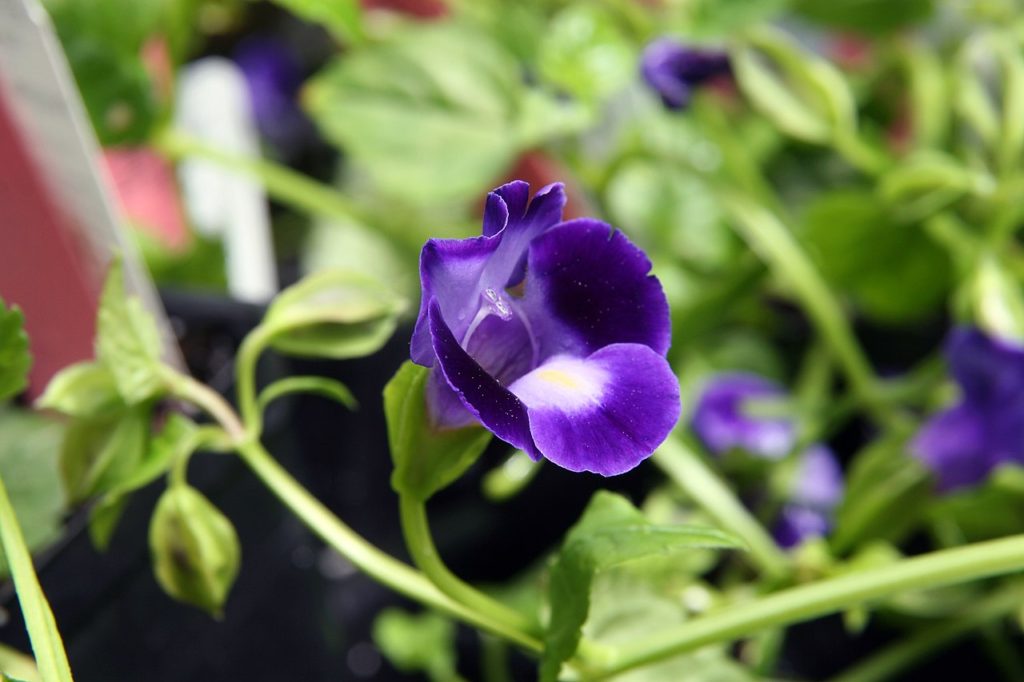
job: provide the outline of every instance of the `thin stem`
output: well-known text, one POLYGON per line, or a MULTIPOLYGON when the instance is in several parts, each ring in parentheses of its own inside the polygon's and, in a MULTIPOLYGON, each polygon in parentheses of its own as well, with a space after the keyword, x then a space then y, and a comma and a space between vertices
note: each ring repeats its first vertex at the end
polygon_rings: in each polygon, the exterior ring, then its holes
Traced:
POLYGON ((72 682, 72 675, 63 643, 52 611, 36 575, 31 556, 19 525, 5 485, 0 478, 0 544, 12 577, 42 682, 72 682))
POLYGON ((240 346, 236 359, 236 397, 242 422, 247 425, 257 440, 262 430, 262 416, 256 389, 256 371, 259 358, 269 342, 271 337, 267 327, 260 325, 247 335, 240 346))
MULTIPOLYGON (((359 210, 337 190, 285 167, 260 158, 247 157, 210 146, 182 132, 168 129, 155 136, 153 144, 163 155, 173 160, 197 158, 246 174, 260 181, 270 196, 300 212, 335 220, 344 223, 363 224, 359 210)), ((408 231, 391 230, 388 235, 399 243, 418 249, 421 245, 419 238, 408 231)), ((387 225, 376 225, 383 229, 387 225)))
POLYGON ((879 392, 872 368, 847 323, 838 301, 833 297, 826 284, 791 234, 772 213, 735 193, 722 192, 721 201, 733 218, 741 234, 755 252, 760 254, 779 278, 789 283, 846 375, 852 390, 877 423, 893 428, 900 428, 904 426, 899 416, 888 409, 879 392))
MULTIPOLYGON (((174 373, 169 375, 172 391, 181 398, 191 401, 215 418, 231 436, 240 456, 286 506, 326 543, 368 575, 397 592, 473 625, 503 637, 531 651, 540 652, 544 646, 536 638, 504 622, 492 619, 449 598, 420 573, 376 548, 346 525, 296 481, 269 454, 256 437, 252 437, 232 409, 220 395, 190 377, 174 373)), ((238 357, 238 397, 241 405, 255 416, 258 408, 254 387, 255 363, 263 346, 258 329, 244 341, 238 357)))
POLYGON ((812 584, 788 589, 751 602, 739 604, 692 620, 674 628, 650 635, 641 642, 609 653, 611 664, 596 679, 603 679, 622 672, 694 650, 706 645, 750 636, 765 629, 790 625, 909 590, 924 590, 1024 570, 1024 534, 1013 537, 933 552, 890 565, 835 577, 812 584))
POLYGON ((530 632, 536 628, 527 618, 474 588, 460 579, 447 568, 440 556, 432 539, 424 503, 403 494, 400 498, 400 511, 402 527, 407 546, 415 564, 440 590, 454 600, 480 613, 485 614, 491 619, 507 624, 511 628, 523 632, 530 632))
POLYGON ((381 551, 352 530, 288 474, 257 441, 247 441, 240 447, 239 454, 252 470, 289 509, 326 543, 340 553, 361 571, 400 594, 513 642, 531 651, 540 652, 543 645, 536 638, 493 618, 489 614, 475 611, 449 598, 419 572, 381 551))
POLYGON ((774 578, 784 578, 790 571, 789 559, 764 528, 739 501, 733 492, 705 463, 700 455, 684 444, 678 436, 673 435, 653 454, 652 461, 658 466, 722 528, 737 535, 747 544, 749 555, 762 571, 774 578))
POLYGON ((164 368, 166 381, 172 394, 201 408, 223 427, 228 436, 236 445, 247 439, 247 431, 233 409, 221 395, 189 376, 178 372, 170 368, 164 368))
POLYGON ((902 641, 894 644, 834 678, 829 682, 878 682, 897 678, 901 672, 953 641, 977 631, 980 626, 1011 614, 1019 608, 1024 595, 1021 585, 1016 585, 988 597, 967 613, 943 622, 916 633, 902 641))

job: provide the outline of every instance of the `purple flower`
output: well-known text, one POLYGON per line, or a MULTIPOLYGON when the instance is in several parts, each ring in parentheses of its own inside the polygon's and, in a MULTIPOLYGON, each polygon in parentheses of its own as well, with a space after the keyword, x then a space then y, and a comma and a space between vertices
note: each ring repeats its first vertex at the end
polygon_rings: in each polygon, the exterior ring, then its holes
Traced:
MULTIPOLYGON (((717 455, 740 449, 760 458, 778 460, 788 455, 797 445, 797 428, 793 419, 785 416, 758 416, 756 408, 759 402, 765 405, 788 400, 788 395, 782 386, 759 375, 739 372, 716 375, 704 388, 693 416, 692 427, 707 449, 717 455)), ((820 443, 808 448, 803 454, 794 484, 782 508, 774 530, 777 542, 784 548, 794 547, 808 537, 825 535, 831 528, 833 510, 843 495, 843 480, 840 466, 829 448, 820 443)))
POLYGON ((517 181, 500 187, 487 196, 482 236, 460 240, 432 239, 424 246, 420 262, 422 302, 411 343, 411 360, 434 369, 426 394, 431 415, 439 427, 456 427, 478 421, 504 441, 572 471, 589 471, 608 476, 626 472, 652 453, 674 427, 680 412, 679 385, 664 356, 671 340, 667 300, 645 254, 620 232, 594 219, 560 220, 566 197, 560 184, 545 186, 530 200, 528 183, 517 181))
POLYGON ((662 38, 652 42, 645 48, 641 60, 641 72, 644 79, 659 95, 666 107, 679 111, 687 107, 695 90, 708 81, 718 76, 730 74, 731 70, 727 54, 719 51, 701 50, 687 46, 668 38, 662 38))
POLYGON ((708 449, 715 454, 722 454, 733 449, 741 449, 758 456, 771 459, 780 459, 792 451, 796 441, 796 429, 792 419, 785 417, 769 417, 755 416, 750 409, 754 401, 783 400, 787 397, 784 389, 777 384, 756 374, 744 373, 729 373, 716 376, 705 386, 694 413, 693 420, 694 431, 708 449))
POLYGON ((281 151, 289 152, 305 144, 312 136, 313 128, 298 106, 297 96, 302 80, 301 70, 294 54, 281 43, 274 40, 262 38, 248 38, 240 44, 234 53, 234 60, 247 80, 254 119, 261 134, 268 142, 281 151))
POLYGON ((993 338, 974 328, 958 328, 953 331, 946 343, 945 352, 952 375, 962 392, 958 403, 932 417, 917 434, 910 445, 910 451, 934 472, 940 490, 947 491, 976 484, 984 480, 993 469, 1007 462, 1024 463, 1024 347, 1007 341, 993 338))
POLYGON ((841 469, 834 455, 828 447, 819 444, 811 447, 805 452, 790 497, 784 505, 774 528, 774 536, 780 546, 787 549, 797 546, 810 537, 824 536, 831 530, 833 513, 843 495, 844 485, 841 469))

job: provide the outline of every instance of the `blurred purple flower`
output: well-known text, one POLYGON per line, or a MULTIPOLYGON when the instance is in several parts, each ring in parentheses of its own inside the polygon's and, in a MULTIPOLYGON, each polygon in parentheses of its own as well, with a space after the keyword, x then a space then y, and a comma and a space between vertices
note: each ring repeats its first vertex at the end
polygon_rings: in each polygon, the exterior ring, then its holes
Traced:
POLYGON ((659 95, 666 107, 676 110, 684 109, 688 106, 695 90, 715 77, 729 74, 731 70, 728 56, 725 52, 692 48, 669 38, 662 38, 652 42, 645 48, 641 60, 641 72, 644 79, 659 95))
POLYGON ((431 416, 439 427, 457 427, 478 421, 499 437, 536 458, 544 457, 565 469, 611 475, 626 472, 652 453, 674 427, 680 413, 679 385, 664 356, 671 342, 668 305, 659 281, 649 274, 651 263, 641 250, 607 224, 589 218, 561 221, 566 196, 560 184, 545 186, 530 200, 529 184, 519 181, 503 185, 487 196, 482 236, 459 240, 432 239, 424 246, 420 260, 422 303, 410 346, 413 362, 433 368, 427 396, 431 416))
POLYGON ((994 338, 975 328, 964 327, 953 330, 946 343, 945 352, 952 376, 961 389, 961 397, 958 403, 934 416, 921 428, 910 445, 911 452, 933 471, 941 491, 971 486, 984 480, 992 470, 1004 463, 1013 462, 1024 464, 1024 347, 1008 341, 994 338))
POLYGON ((759 375, 748 373, 728 373, 715 376, 704 388, 694 413, 693 424, 694 431, 708 449, 715 454, 722 454, 733 449, 742 449, 761 457, 772 459, 782 458, 793 449, 796 439, 796 429, 792 420, 786 417, 766 417, 752 415, 749 410, 752 403, 759 400, 786 400, 786 393, 781 386, 759 375))
MULTIPOLYGON (((797 446, 797 428, 793 419, 783 416, 756 416, 756 402, 786 401, 789 397, 782 386, 759 375, 748 373, 727 373, 715 376, 706 385, 697 404, 692 421, 693 429, 708 450, 719 455, 735 449, 741 449, 760 458, 778 460, 789 454, 797 446)), ((784 548, 794 547, 808 537, 825 535, 831 528, 833 511, 843 494, 842 470, 830 449, 822 444, 815 444, 804 451, 793 488, 781 510, 775 529, 776 541, 784 548)))
POLYGON ((302 81, 302 73, 296 57, 284 44, 272 39, 252 37, 241 42, 234 52, 234 60, 246 78, 254 117, 261 135, 275 148, 285 153, 289 153, 304 145, 314 130, 309 121, 298 106, 297 97, 302 81))
POLYGON ((798 545, 810 537, 824 536, 831 530, 834 509, 842 498, 844 487, 842 471, 833 453, 828 447, 819 444, 811 447, 805 452, 789 499, 784 505, 774 528, 774 536, 780 546, 788 549, 798 545))

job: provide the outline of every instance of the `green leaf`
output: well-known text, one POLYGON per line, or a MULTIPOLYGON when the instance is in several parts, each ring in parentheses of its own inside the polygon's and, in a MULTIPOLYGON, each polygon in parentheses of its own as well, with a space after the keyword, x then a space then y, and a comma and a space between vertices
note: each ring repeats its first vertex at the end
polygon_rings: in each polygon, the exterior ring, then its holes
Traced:
POLYGON ((897 542, 920 522, 929 495, 930 485, 928 474, 919 461, 906 453, 904 439, 890 437, 876 440, 857 454, 847 475, 846 490, 836 513, 836 528, 829 541, 836 554, 842 554, 857 546, 865 539, 884 540, 897 542))
POLYGON ((361 3, 357 0, 273 0, 277 3, 301 19, 324 26, 336 39, 344 43, 363 43, 366 38, 361 3))
POLYGON ((52 612, 36 576, 31 557, 20 528, 18 520, 2 480, 0 480, 0 545, 10 568, 21 609, 31 641, 40 676, 46 682, 71 682, 72 676, 61 638, 52 612))
POLYGON ((218 618, 238 572, 240 560, 240 548, 238 538, 230 521, 200 493, 189 486, 183 484, 170 487, 160 498, 151 521, 149 538, 155 573, 158 581, 167 594, 180 601, 199 607, 218 618))
POLYGON ((826 2, 819 0, 796 0, 794 9, 806 18, 830 28, 845 30, 871 35, 890 33, 899 29, 924 22, 931 16, 935 8, 935 0, 901 0, 894 2, 887 0, 830 0, 826 2))
MULTIPOLYGON (((365 170, 385 195, 419 205, 443 205, 475 199, 495 184, 525 145, 537 144, 536 112, 526 112, 522 97, 529 90, 521 80, 519 64, 495 41, 473 27, 452 20, 397 29, 386 41, 337 59, 308 83, 302 100, 325 137, 344 149, 354 167, 365 170)), ((561 122, 551 133, 560 134, 561 122)))
POLYGON ((8 308, 0 297, 0 403, 20 393, 27 385, 27 374, 31 364, 31 356, 28 349, 28 338, 23 329, 24 319, 20 310, 16 307, 8 308))
POLYGON ((977 267, 972 286, 974 315, 979 326, 998 337, 1024 341, 1024 293, 1019 282, 1012 276, 994 255, 982 257, 977 267))
POLYGON ((101 552, 105 552, 108 548, 114 532, 129 500, 128 496, 116 496, 108 494, 99 500, 90 511, 88 523, 88 533, 94 548, 101 552))
POLYGON ((732 63, 740 88, 756 108, 782 131, 795 138, 814 143, 823 143, 856 133, 856 112, 854 100, 843 76, 829 63, 801 50, 781 32, 762 28, 750 35, 750 45, 741 45, 732 50, 732 63))
POLYGON ((874 194, 865 191, 847 190, 822 195, 808 207, 804 216, 801 240, 823 276, 835 287, 848 293, 865 314, 881 322, 902 324, 934 314, 943 304, 951 286, 951 266, 948 256, 915 225, 900 222, 874 194))
POLYGON ((538 58, 540 74, 543 78, 576 96, 586 100, 600 98, 622 90, 636 78, 637 51, 623 33, 620 24, 610 10, 601 5, 578 3, 569 6, 554 16, 544 31, 538 58))
POLYGON ((454 481, 476 461, 491 439, 491 433, 478 426, 455 429, 437 429, 430 422, 425 401, 425 387, 431 370, 406 361, 384 389, 384 407, 387 420, 389 444, 395 468, 391 480, 392 487, 401 495, 424 501, 454 481))
POLYGON ((6 679, 12 682, 40 682, 39 672, 32 658, 13 648, 0 644, 0 682, 6 679))
POLYGON ((311 393, 331 399, 354 411, 358 409, 358 402, 349 389, 339 381, 325 377, 311 376, 296 376, 279 380, 266 387, 259 395, 258 402, 261 411, 266 409, 269 404, 280 397, 296 393, 311 393))
POLYGON ((962 542, 975 542, 1007 536, 1018 532, 1024 522, 1024 496, 1020 495, 1024 487, 1024 469, 1016 465, 1004 465, 995 471, 990 478, 978 487, 952 492, 934 501, 929 516, 939 522, 952 522, 962 537, 962 542))
MULTIPOLYGON (((63 424, 25 410, 9 408, 0 410, 0 476, 7 482, 11 502, 20 521, 23 535, 29 549, 34 551, 50 544, 59 537, 65 506, 65 498, 58 467, 58 456, 64 431, 63 424)), ((0 552, 0 577, 7 575, 7 566, 0 552)))
POLYGON ((49 382, 44 393, 35 404, 38 408, 54 410, 73 417, 90 418, 109 415, 121 410, 125 407, 112 372, 106 365, 94 362, 82 362, 70 366, 62 370, 49 382))
POLYGON ((395 668, 406 673, 424 672, 430 680, 437 682, 451 682, 456 679, 455 627, 450 619, 431 611, 413 615, 397 608, 389 608, 380 613, 374 622, 373 631, 374 642, 395 668))
POLYGON ((178 413, 172 413, 159 433, 150 441, 142 459, 136 463, 132 469, 119 478, 105 493, 103 497, 92 509, 89 522, 89 530, 94 546, 102 552, 106 549, 131 493, 147 485, 166 473, 177 459, 189 456, 196 447, 198 432, 196 425, 188 418, 178 413))
POLYGON ((73 503, 92 496, 110 491, 133 474, 144 458, 149 433, 151 409, 149 405, 137 405, 114 415, 90 419, 76 419, 68 427, 61 452, 61 472, 69 498, 73 503))
POLYGON ((590 591, 595 574, 614 566, 645 557, 666 556, 696 548, 738 548, 743 544, 730 535, 714 529, 690 526, 661 526, 652 524, 623 496, 600 490, 592 499, 579 521, 570 531, 549 572, 549 599, 551 614, 546 636, 540 676, 541 682, 555 682, 562 664, 575 653, 590 607, 590 591))
POLYGON ((270 306, 262 324, 273 348, 286 354, 341 359, 368 355, 379 349, 393 334, 400 314, 405 308, 405 302, 389 289, 370 277, 355 272, 325 271, 310 276, 282 292, 270 306))
POLYGON ((116 259, 111 265, 100 301, 97 326, 97 356, 112 372, 119 391, 126 402, 130 404, 140 403, 158 394, 163 388, 160 357, 161 349, 159 333, 155 322, 136 297, 127 297, 124 285, 123 270, 120 259, 116 259))

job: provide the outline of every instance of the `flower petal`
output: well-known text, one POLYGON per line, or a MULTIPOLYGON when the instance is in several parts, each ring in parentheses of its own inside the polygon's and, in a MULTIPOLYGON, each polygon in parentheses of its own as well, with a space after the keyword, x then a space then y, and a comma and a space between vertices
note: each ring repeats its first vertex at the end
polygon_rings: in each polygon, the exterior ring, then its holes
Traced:
MULTIPOLYGON (((530 186, 522 181, 500 187, 488 197, 488 205, 492 202, 491 196, 498 196, 505 202, 508 216, 506 225, 500 233, 501 244, 488 264, 485 276, 486 284, 500 291, 517 285, 523 280, 527 259, 527 252, 531 242, 559 222, 566 202, 563 184, 559 183, 548 185, 540 189, 527 205, 526 199, 530 186)), ((496 214, 498 209, 490 209, 496 214)), ((485 223, 485 235, 488 228, 485 223)))
POLYGON ((842 470, 833 452, 825 445, 818 444, 808 448, 803 457, 790 500, 795 503, 823 511, 829 511, 837 505, 843 495, 844 485, 842 470))
POLYGON ((538 458, 539 454, 530 433, 526 408, 520 400, 485 371, 459 344, 446 323, 440 308, 435 302, 429 306, 429 323, 433 346, 439 366, 448 384, 458 395, 464 404, 480 421, 487 428, 500 438, 538 458))
POLYGON ((738 447, 754 455, 771 459, 781 458, 793 449, 796 439, 796 428, 792 419, 784 417, 775 418, 750 416, 745 412, 744 403, 750 399, 785 397, 785 391, 777 384, 756 374, 736 372, 718 375, 712 378, 703 390, 692 419, 693 429, 705 446, 715 454, 722 454, 738 447))
POLYGON ((788 504, 783 506, 773 531, 773 535, 779 546, 785 549, 790 549, 799 545, 805 540, 811 537, 821 537, 827 534, 831 527, 831 518, 826 514, 819 510, 792 504, 788 504))
POLYGON ((976 404, 982 403, 997 406, 1024 393, 1024 348, 1011 342, 991 337, 976 328, 961 327, 952 331, 946 344, 945 351, 952 374, 962 389, 966 400, 976 404))
POLYGON ((455 337, 461 342, 481 311, 486 314, 489 309, 505 312, 510 306, 505 289, 516 285, 523 280, 529 244, 537 236, 552 227, 560 220, 566 197, 561 183, 543 187, 529 202, 529 185, 521 180, 504 185, 489 194, 485 208, 483 236, 465 239, 430 239, 421 251, 420 270, 422 292, 421 305, 411 342, 410 354, 413 361, 424 366, 433 366, 434 360, 427 318, 431 300, 437 299, 444 317, 455 337))
POLYGON ((433 366, 434 358, 428 320, 428 311, 432 302, 436 300, 444 317, 452 326, 452 332, 461 339, 472 322, 480 306, 481 278, 489 260, 500 244, 500 238, 490 237, 477 237, 468 239, 431 239, 424 245, 420 260, 420 271, 422 290, 421 306, 412 337, 410 351, 411 359, 418 364, 429 367, 433 366))
POLYGON ((436 427, 454 429, 465 427, 478 423, 478 419, 464 404, 458 393, 449 385, 439 367, 435 366, 431 371, 426 384, 426 402, 431 424, 436 427))
POLYGON ((975 484, 983 480, 993 466, 987 452, 987 426, 984 414, 969 405, 963 404, 938 414, 928 421, 917 434, 910 445, 910 451, 937 475, 939 489, 946 491, 975 484))
POLYGON ((644 344, 663 356, 670 345, 670 325, 668 303, 658 280, 650 274, 651 264, 645 254, 621 232, 615 231, 607 224, 591 219, 579 219, 564 222, 533 240, 530 246, 525 302, 532 321, 536 320, 534 331, 540 345, 540 360, 564 353, 584 356, 610 344, 623 343, 644 344))
POLYGON ((532 437, 540 453, 555 464, 572 471, 589 471, 607 476, 623 473, 633 468, 652 453, 668 435, 678 420, 681 408, 678 382, 664 357, 647 346, 639 344, 614 344, 601 349, 584 359, 557 355, 512 384, 509 389, 526 405, 532 437))

